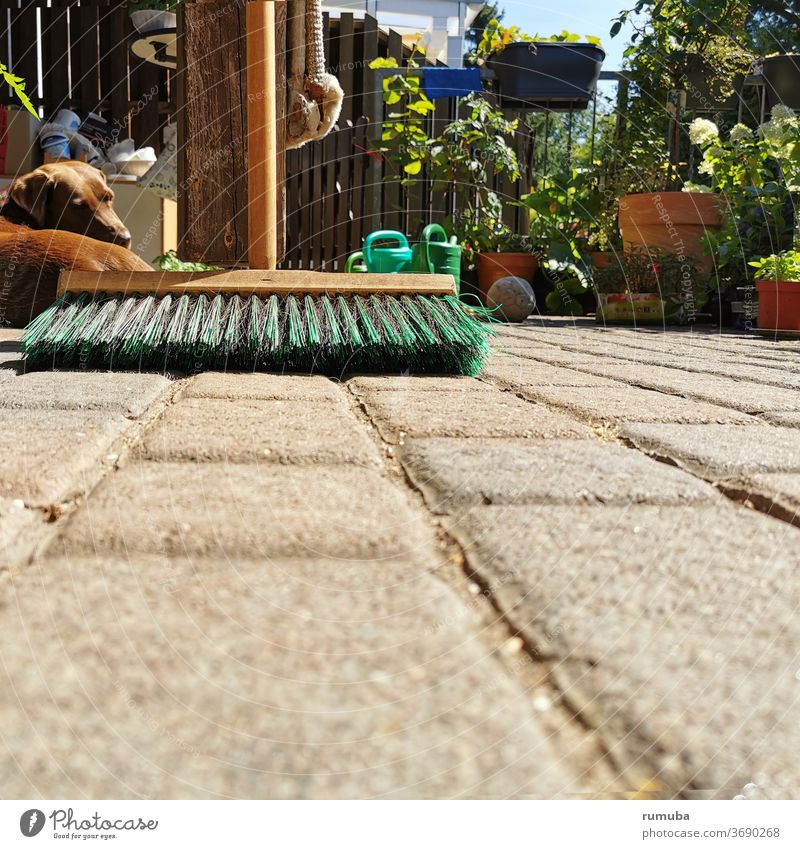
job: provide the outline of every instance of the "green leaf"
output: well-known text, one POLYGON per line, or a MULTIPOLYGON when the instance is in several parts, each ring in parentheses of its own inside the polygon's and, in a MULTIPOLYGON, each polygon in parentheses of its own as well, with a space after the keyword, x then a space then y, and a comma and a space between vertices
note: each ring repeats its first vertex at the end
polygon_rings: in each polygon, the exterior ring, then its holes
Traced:
POLYGON ((422 169, 422 163, 420 160, 416 160, 405 165, 404 169, 405 173, 413 176, 421 173, 422 169))
POLYGON ((378 58, 372 61, 369 66, 372 69, 378 69, 399 68, 398 61, 394 58, 390 57, 388 58, 378 58))

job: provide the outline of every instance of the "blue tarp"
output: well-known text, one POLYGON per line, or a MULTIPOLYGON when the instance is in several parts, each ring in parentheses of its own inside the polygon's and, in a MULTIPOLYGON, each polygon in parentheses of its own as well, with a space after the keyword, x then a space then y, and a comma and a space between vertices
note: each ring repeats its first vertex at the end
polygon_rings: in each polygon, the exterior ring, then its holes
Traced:
POLYGON ((422 68, 425 93, 430 100, 445 97, 462 97, 474 92, 483 91, 479 68, 473 68, 459 69, 443 67, 439 68, 422 68))

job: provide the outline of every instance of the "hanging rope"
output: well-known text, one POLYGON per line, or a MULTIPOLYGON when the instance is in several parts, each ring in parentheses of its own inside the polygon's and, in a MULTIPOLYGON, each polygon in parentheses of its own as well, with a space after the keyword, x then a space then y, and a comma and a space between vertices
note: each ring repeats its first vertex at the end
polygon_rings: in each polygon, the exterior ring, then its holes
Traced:
POLYGON ((289 107, 287 148, 297 148, 311 141, 322 139, 332 130, 340 115, 344 94, 337 78, 325 71, 324 30, 321 0, 290 0, 288 9, 290 17, 289 34, 289 107))

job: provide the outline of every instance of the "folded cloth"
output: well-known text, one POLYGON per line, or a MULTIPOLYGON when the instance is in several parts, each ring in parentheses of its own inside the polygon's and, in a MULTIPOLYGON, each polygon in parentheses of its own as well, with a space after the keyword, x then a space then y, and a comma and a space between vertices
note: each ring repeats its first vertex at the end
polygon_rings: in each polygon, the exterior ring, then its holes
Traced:
POLYGON ((480 68, 470 68, 458 69, 445 67, 421 68, 423 74, 425 93, 430 100, 443 97, 462 97, 474 92, 483 91, 480 68))

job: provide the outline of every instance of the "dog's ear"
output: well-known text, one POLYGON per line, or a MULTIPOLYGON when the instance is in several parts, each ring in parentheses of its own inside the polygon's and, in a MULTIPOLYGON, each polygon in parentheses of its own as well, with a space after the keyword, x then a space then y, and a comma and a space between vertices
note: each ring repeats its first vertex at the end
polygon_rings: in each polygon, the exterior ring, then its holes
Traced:
POLYGON ((12 184, 9 191, 9 197, 32 217, 39 227, 43 227, 45 222, 47 206, 55 183, 49 175, 42 170, 38 169, 30 173, 16 179, 12 184))

